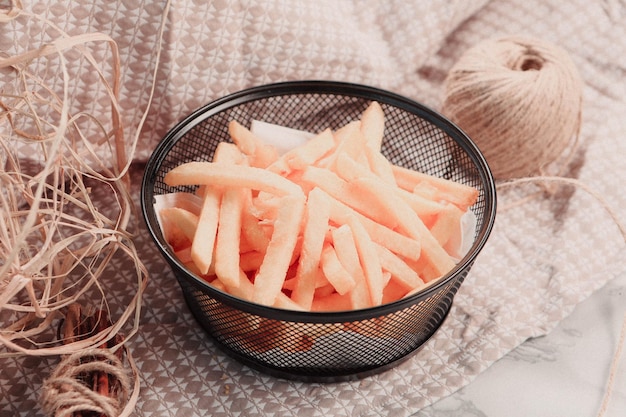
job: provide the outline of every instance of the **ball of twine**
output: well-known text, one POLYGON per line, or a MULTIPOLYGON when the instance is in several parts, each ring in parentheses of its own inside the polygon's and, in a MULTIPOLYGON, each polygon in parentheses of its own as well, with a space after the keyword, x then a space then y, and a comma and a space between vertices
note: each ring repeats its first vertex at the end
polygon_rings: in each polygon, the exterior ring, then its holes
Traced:
POLYGON ((583 83, 575 65, 566 51, 559 47, 538 39, 518 37, 508 37, 484 41, 466 51, 451 69, 445 83, 445 96, 441 111, 468 134, 482 151, 496 179, 509 179, 544 174, 544 169, 560 157, 577 142, 581 120, 582 92, 583 83))
POLYGON ((47 416, 64 417, 71 417, 79 414, 112 417, 120 416, 129 399, 131 390, 131 380, 120 358, 110 350, 98 348, 91 348, 75 352, 64 359, 45 382, 42 388, 42 396, 41 400, 42 408, 47 416), (114 394, 105 394, 93 390, 85 380, 86 376, 97 372, 101 373, 110 381, 114 394))
MULTIPOLYGON (((564 167, 574 153, 578 141, 581 119, 583 82, 574 64, 566 51, 557 46, 537 39, 518 37, 508 37, 484 41, 466 51, 451 69, 445 83, 445 95, 441 112, 465 131, 476 143, 485 157, 495 178, 500 180, 498 190, 512 188, 525 183, 535 183, 542 186, 553 185, 571 185, 583 190, 599 201, 617 226, 626 244, 626 226, 602 196, 591 187, 576 179, 546 174, 546 169, 560 158, 564 159, 564 167), (570 147, 569 155, 563 156, 570 147)), ((611 396, 619 363, 626 340, 626 315, 624 315, 618 343, 611 365, 608 379, 598 417, 604 416, 611 396)))

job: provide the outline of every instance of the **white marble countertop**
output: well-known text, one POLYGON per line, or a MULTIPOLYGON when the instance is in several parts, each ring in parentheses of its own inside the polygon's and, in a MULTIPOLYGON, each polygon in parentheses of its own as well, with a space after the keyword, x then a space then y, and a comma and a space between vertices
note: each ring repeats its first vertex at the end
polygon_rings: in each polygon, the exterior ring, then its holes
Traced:
MULTIPOLYGON (((553 417, 594 417, 598 415, 605 393, 614 356, 617 348, 621 329, 626 312, 626 273, 622 273, 582 303, 548 335, 527 341, 498 361, 468 385, 455 393, 416 413, 413 417, 526 417, 530 416, 553 417)), ((619 361, 612 392, 604 417, 626 417, 626 347, 624 347, 619 361)))

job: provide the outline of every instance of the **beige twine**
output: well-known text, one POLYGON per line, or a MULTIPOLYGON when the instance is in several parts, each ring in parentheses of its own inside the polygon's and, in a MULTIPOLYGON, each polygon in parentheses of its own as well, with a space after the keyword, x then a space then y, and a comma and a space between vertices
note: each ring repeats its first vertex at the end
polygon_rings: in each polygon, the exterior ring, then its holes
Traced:
POLYGON ((603 399, 599 410, 598 417, 603 417, 608 409, 617 373, 622 355, 623 348, 626 341, 626 314, 624 314, 622 321, 622 325, 615 352, 612 361, 603 399))
POLYGON ((132 413, 136 400, 130 402, 131 392, 136 396, 139 391, 139 381, 137 369, 131 357, 127 354, 134 377, 134 387, 131 387, 131 379, 122 361, 115 352, 108 349, 96 348, 91 348, 76 352, 64 358, 44 384, 42 390, 41 402, 43 411, 49 416, 62 417, 72 417, 75 413, 94 412, 101 416, 114 417, 128 416, 132 413), (111 386, 115 387, 114 395, 108 396, 96 392, 82 380, 84 376, 94 373, 103 373, 109 375, 111 386))
POLYGON ((575 66, 566 51, 556 46, 540 40, 520 37, 509 37, 484 41, 465 52, 450 71, 445 83, 445 97, 441 111, 468 134, 481 149, 496 179, 507 179, 546 173, 545 168, 560 157, 567 148, 575 148, 581 121, 582 93, 583 83, 575 66))

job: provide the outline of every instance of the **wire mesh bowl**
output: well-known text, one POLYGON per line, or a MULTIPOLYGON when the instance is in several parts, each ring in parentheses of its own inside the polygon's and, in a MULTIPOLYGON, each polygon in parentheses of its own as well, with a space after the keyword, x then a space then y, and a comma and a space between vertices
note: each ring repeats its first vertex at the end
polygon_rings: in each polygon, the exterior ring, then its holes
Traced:
POLYGON ((141 201, 144 217, 153 240, 173 270, 189 307, 198 322, 227 354, 252 368, 277 377, 322 382, 357 379, 386 370, 409 358, 440 328, 450 310, 454 297, 490 234, 495 218, 496 197, 494 180, 480 151, 464 133, 442 116, 420 104, 398 95, 372 87, 346 83, 321 81, 282 82, 251 88, 219 99, 197 110, 173 128, 157 146, 147 164, 143 180, 141 201), (153 203, 155 195, 190 190, 164 184, 164 175, 179 164, 191 161, 210 161, 218 143, 230 140, 227 126, 232 119, 248 126, 253 119, 312 132, 338 128, 359 117, 372 100, 380 102, 385 114, 385 133, 381 152, 394 164, 476 187, 479 191, 478 201, 471 207, 477 221, 472 247, 452 270, 433 285, 398 301, 367 309, 335 312, 302 312, 264 306, 237 298, 215 288, 186 268, 177 258, 165 240, 159 226, 153 203))

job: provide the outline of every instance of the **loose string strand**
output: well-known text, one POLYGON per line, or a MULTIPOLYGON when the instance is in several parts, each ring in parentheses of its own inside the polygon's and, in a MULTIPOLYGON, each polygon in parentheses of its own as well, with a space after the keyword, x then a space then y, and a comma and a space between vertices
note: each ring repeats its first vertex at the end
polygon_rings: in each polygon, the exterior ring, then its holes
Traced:
POLYGON ((603 417, 607 412, 614 387, 615 379, 621 360, 623 348, 626 342, 626 313, 625 313, 622 320, 622 325, 615 352, 611 362, 609 374, 605 389, 604 395, 602 401, 597 417, 603 417))
MULTIPOLYGON (((624 242, 626 245, 626 227, 614 210, 599 193, 581 181, 576 179, 564 177, 539 176, 535 177, 520 178, 500 183, 499 182, 496 189, 502 189, 511 188, 523 184, 532 183, 542 185, 546 183, 554 183, 571 185, 583 190, 599 202, 618 228, 624 242)), ((614 355, 609 368, 609 375, 606 384, 601 405, 598 412, 597 417, 602 417, 606 414, 612 395, 614 387, 616 374, 619 368, 626 337, 626 312, 623 317, 621 329, 614 355)), ((499 210, 507 210, 527 202, 531 199, 536 198, 542 193, 535 193, 511 205, 502 208, 499 210)))

